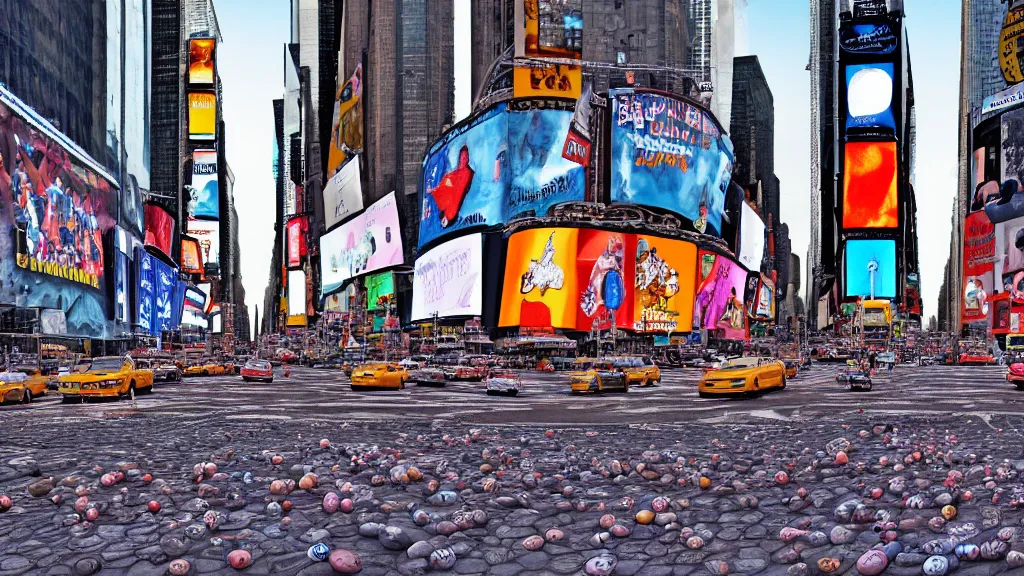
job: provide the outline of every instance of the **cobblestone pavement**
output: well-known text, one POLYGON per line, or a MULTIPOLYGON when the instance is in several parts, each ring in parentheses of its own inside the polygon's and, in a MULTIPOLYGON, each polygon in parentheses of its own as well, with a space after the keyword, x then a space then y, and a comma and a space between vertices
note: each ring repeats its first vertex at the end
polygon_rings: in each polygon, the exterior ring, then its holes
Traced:
POLYGON ((487 398, 475 383, 395 392, 354 393, 341 381, 319 382, 334 373, 300 370, 272 385, 242 384, 228 377, 164 385, 137 402, 62 405, 51 397, 26 407, 0 407, 0 574, 233 574, 232 562, 246 574, 332 574, 361 569, 360 574, 762 574, 804 576, 827 574, 1024 574, 1024 460, 1019 396, 995 368, 902 368, 872 393, 847 393, 831 381, 832 370, 818 367, 779 393, 735 401, 696 399, 693 371, 668 372, 661 386, 608 397, 570 397, 553 377, 537 378, 520 399, 487 398), (330 561, 316 561, 311 546, 325 544, 330 561))

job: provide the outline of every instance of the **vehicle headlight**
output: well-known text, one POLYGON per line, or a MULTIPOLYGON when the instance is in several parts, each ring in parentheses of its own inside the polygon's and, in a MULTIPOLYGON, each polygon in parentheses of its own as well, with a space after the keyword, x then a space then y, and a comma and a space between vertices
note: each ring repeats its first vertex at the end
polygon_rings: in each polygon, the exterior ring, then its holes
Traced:
POLYGON ((111 388, 115 387, 119 385, 119 381, 115 380, 107 380, 99 382, 99 388, 111 388))
POLYGON ((745 386, 746 384, 746 379, 733 379, 735 380, 731 380, 731 383, 732 387, 738 387, 745 386))

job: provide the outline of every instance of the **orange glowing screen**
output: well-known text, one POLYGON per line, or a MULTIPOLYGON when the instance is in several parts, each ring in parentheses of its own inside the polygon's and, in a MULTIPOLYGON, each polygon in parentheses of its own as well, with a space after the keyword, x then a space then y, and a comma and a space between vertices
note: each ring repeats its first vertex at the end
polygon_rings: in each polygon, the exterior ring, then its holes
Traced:
POLYGON ((843 203, 843 227, 848 229, 865 228, 893 228, 898 227, 896 142, 850 142, 845 145, 845 157, 843 203))

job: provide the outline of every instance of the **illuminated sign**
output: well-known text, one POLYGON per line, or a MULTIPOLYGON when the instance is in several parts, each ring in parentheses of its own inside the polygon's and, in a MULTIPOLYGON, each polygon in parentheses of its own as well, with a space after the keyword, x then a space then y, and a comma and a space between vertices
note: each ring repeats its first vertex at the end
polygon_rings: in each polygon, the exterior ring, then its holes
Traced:
POLYGON ((214 63, 216 43, 216 38, 189 38, 189 66, 188 81, 190 85, 200 85, 209 86, 214 84, 214 63))
POLYGON ((896 256, 896 241, 879 239, 863 240, 847 240, 845 254, 845 297, 895 298, 897 285, 896 256))
POLYGON ((438 317, 442 318, 456 316, 479 316, 482 310, 483 282, 482 234, 472 234, 442 243, 416 259, 413 281, 412 321, 438 317))
POLYGON ((320 238, 321 280, 321 295, 326 295, 338 290, 345 281, 361 274, 372 272, 404 263, 404 258, 395 191, 370 206, 361 214, 351 219, 320 238))
POLYGON ((188 92, 187 96, 188 106, 188 135, 191 140, 214 140, 216 136, 216 94, 212 92, 188 92))
POLYGON ((219 200, 218 159, 216 150, 194 150, 193 155, 193 170, 191 182, 192 189, 187 208, 190 216, 196 218, 220 219, 219 200))
POLYGON ((897 183, 897 155, 895 142, 846 142, 845 147, 843 202, 843 227, 847 229, 870 228, 896 228, 898 224, 897 183))

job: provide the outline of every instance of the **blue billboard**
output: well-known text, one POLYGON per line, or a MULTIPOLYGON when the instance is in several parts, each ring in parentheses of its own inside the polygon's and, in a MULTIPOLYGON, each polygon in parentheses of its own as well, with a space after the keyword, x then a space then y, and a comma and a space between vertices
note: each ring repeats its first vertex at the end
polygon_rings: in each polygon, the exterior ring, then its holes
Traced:
POLYGON ((164 331, 168 331, 177 327, 173 322, 176 315, 174 308, 175 292, 178 279, 177 269, 155 258, 153 260, 155 281, 153 306, 154 318, 152 323, 151 334, 158 336, 164 331))
POLYGON ((137 246, 135 259, 136 273, 136 294, 135 323, 146 332, 152 333, 154 322, 154 302, 156 287, 155 258, 142 248, 137 246))
POLYGON ((732 143, 712 118, 697 105, 664 95, 624 89, 611 91, 612 106, 611 149, 611 202, 649 206, 672 211, 683 217, 697 232, 720 235, 726 192, 730 182, 734 156, 732 143))
POLYGON ((846 66, 846 93, 847 107, 846 128, 886 128, 895 131, 895 121, 892 109, 894 82, 894 67, 891 62, 846 66))
POLYGON ((839 31, 840 45, 845 52, 856 54, 890 54, 895 51, 898 43, 898 38, 888 23, 873 23, 842 24, 839 31))
POLYGON ((847 240, 845 258, 845 297, 868 297, 872 295, 872 281, 874 285, 873 294, 875 298, 896 298, 896 245, 894 240, 872 239, 847 240))
POLYGON ((562 148, 568 134, 575 104, 568 101, 518 100, 499 103, 451 130, 432 146, 424 161, 418 247, 422 247, 453 232, 475 227, 500 225, 521 217, 542 216, 555 204, 583 200, 586 188, 583 167, 562 157, 562 148))

